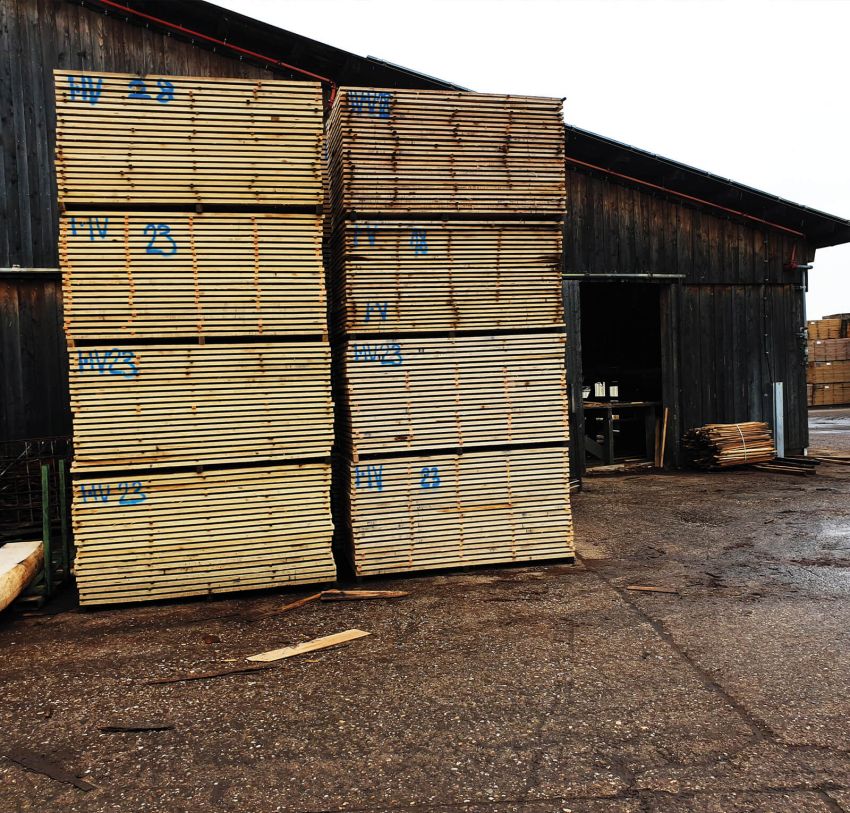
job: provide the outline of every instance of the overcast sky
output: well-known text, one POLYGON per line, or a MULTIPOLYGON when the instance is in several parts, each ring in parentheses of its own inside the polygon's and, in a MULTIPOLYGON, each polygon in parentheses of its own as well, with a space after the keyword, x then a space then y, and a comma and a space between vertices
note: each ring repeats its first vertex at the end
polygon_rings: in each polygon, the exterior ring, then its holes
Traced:
MULTIPOLYGON (((566 96, 565 115, 567 122, 842 217, 850 219, 850 109, 844 92, 850 75, 850 3, 834 0, 441 0, 216 0, 219 4, 277 26, 365 56, 372 55, 479 91, 566 96)), ((808 318, 850 311, 850 246, 818 250, 810 281, 808 318)))

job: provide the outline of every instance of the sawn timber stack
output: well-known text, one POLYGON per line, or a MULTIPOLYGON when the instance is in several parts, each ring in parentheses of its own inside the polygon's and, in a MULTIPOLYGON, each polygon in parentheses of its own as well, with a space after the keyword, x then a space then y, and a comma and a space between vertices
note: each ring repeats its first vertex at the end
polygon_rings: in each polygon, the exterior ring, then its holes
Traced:
POLYGON ((321 245, 323 221, 316 208, 322 203, 322 95, 318 84, 57 72, 57 182, 63 207, 60 240, 75 446, 73 524, 77 550, 75 567, 82 604, 149 600, 335 579, 329 487, 333 421, 321 245))
POLYGON ((561 263, 565 192, 563 123, 560 100, 435 91, 341 89, 328 121, 333 256, 329 267, 337 414, 337 512, 354 572, 363 575, 471 565, 569 558, 573 553, 569 490, 568 429, 561 263))

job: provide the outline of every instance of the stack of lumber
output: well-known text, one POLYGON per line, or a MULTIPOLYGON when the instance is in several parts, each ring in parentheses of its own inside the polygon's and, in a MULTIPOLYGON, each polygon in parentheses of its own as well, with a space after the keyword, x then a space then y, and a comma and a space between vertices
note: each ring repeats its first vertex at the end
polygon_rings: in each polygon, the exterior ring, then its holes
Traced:
POLYGON ((55 70, 57 118, 57 185, 60 199, 68 203, 190 204, 201 203, 297 205, 319 205, 322 201, 322 92, 318 83, 188 77, 161 77, 55 70))
POLYGON ((520 341, 510 334, 501 333, 480 337, 459 336, 418 338, 399 336, 395 342, 356 340, 347 343, 345 363, 347 378, 344 396, 353 409, 344 411, 340 425, 342 442, 350 442, 355 461, 360 455, 401 449, 421 451, 492 444, 559 443, 568 434, 566 376, 563 361, 566 348, 564 333, 533 334, 520 341))
POLYGON ((567 546, 572 537, 568 452, 562 445, 532 449, 510 448, 461 454, 446 453, 423 457, 378 458, 352 467, 347 485, 351 506, 349 532, 354 533, 356 562, 361 571, 372 574, 560 558, 569 555, 567 546))
POLYGON ((283 213, 169 213, 167 217, 153 212, 116 214, 84 211, 63 216, 60 223, 60 253, 63 270, 65 331, 76 340, 108 335, 127 337, 272 336, 319 334, 326 332, 326 306, 321 288, 317 292, 316 281, 322 274, 321 218, 314 215, 283 213))
POLYGON ((808 322, 808 349, 807 386, 808 402, 810 406, 825 406, 850 404, 850 314, 836 314, 820 320, 812 320, 808 322))
POLYGON ((564 214, 566 197, 564 168, 565 146, 561 99, 483 94, 453 91, 379 90, 364 88, 341 88, 329 118, 328 136, 331 196, 336 216, 376 215, 468 212, 523 216, 532 213, 564 214))
POLYGON ((291 465, 164 473, 147 473, 134 480, 113 476, 79 476, 75 485, 75 541, 81 553, 76 562, 76 575, 87 603, 104 604, 226 592, 291 584, 327 581, 335 569, 329 542, 332 531, 329 504, 330 474, 328 465, 318 462, 291 465))
POLYGON ((338 331, 359 332, 514 330, 557 327, 563 324, 563 301, 561 285, 562 231, 560 223, 536 220, 508 221, 392 221, 342 221, 336 235, 331 276, 335 326, 338 331))
POLYGON ((57 180, 61 205, 60 241, 75 447, 72 517, 77 553, 75 569, 83 605, 170 598, 335 579, 329 490, 333 419, 322 256, 323 219, 315 214, 324 186, 321 88, 317 84, 57 72, 57 180))
POLYGON ((337 500, 354 572, 363 575, 471 565, 567 558, 574 553, 569 498, 568 422, 561 268, 565 190, 563 124, 559 100, 434 91, 340 89, 328 122, 333 257, 329 274, 334 352, 339 458, 337 500))
POLYGON ((690 430, 684 437, 684 445, 691 463, 699 468, 716 469, 771 461, 776 458, 776 451, 771 431, 767 423, 759 422, 746 422, 734 424, 710 424, 690 430))

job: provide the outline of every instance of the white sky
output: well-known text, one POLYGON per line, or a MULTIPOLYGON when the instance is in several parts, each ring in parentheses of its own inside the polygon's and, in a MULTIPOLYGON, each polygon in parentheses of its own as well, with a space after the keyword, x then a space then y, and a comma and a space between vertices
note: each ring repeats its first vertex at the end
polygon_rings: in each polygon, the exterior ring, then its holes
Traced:
MULTIPOLYGON (((813 208, 850 219, 850 110, 844 90, 850 77, 850 3, 834 0, 457 0, 215 0, 220 5, 360 55, 371 55, 481 91, 566 96, 565 117, 569 123, 747 184, 813 208)), ((850 245, 819 250, 809 279, 808 318, 850 311, 850 245)))

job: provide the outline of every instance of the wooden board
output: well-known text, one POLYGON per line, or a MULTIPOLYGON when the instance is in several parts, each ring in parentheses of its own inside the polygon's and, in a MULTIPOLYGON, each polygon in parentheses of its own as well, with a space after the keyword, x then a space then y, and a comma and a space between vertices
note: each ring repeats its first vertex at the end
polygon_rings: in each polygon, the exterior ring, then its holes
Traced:
POLYGON ((345 401, 341 409, 340 433, 343 446, 351 436, 353 459, 365 454, 504 444, 565 442, 568 438, 568 403, 565 365, 565 337, 563 333, 523 335, 501 334, 480 337, 424 338, 396 337, 391 340, 353 340, 348 343, 345 356, 345 401))
POLYGON ((282 205, 317 205, 322 200, 323 109, 321 85, 313 82, 135 75, 58 70, 54 72, 57 113, 56 167, 59 202, 113 203, 122 202, 165 204, 190 203, 258 203, 282 205))
POLYGON ((490 212, 504 214, 522 212, 559 213, 565 209, 564 128, 561 99, 481 94, 455 91, 340 88, 328 121, 330 192, 337 215, 354 213, 449 212, 490 212))
POLYGON ((319 650, 338 646, 369 635, 371 633, 357 629, 350 629, 345 631, 322 637, 300 644, 281 648, 261 653, 247 658, 250 662, 271 662, 313 652, 319 650))
POLYGON ((562 267, 562 223, 542 221, 436 221, 361 220, 343 222, 335 236, 331 272, 335 326, 350 333, 366 332, 545 328, 563 326, 562 267))
POLYGON ((574 555, 567 450, 564 446, 529 450, 483 451, 374 460, 349 467, 349 530, 351 534, 354 566, 358 576, 462 566, 562 559, 574 555))
POLYGON ((326 308, 322 261, 321 216, 297 214, 190 214, 154 211, 143 213, 74 212, 60 220, 60 254, 63 276, 65 330, 71 340, 134 337, 322 335, 326 333, 326 308))
POLYGON ((180 465, 209 465, 264 460, 301 459, 329 455, 333 438, 329 347, 322 342, 300 342, 191 345, 97 346, 74 349, 70 354, 70 390, 74 424, 75 470, 146 469, 180 465))
POLYGON ((10 542, 0 545, 0 611, 4 610, 18 597, 34 578, 42 566, 44 559, 44 551, 41 539, 17 542, 10 542))
POLYGON ((75 477, 73 487, 73 529, 77 552, 75 568, 81 603, 87 605, 169 598, 335 580, 335 568, 331 550, 332 528, 329 505, 330 468, 324 462, 185 473, 138 473, 105 477, 75 477))

